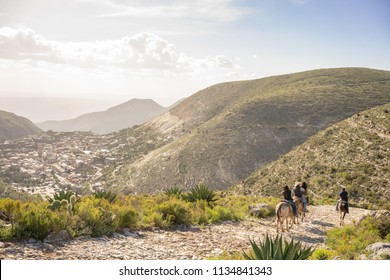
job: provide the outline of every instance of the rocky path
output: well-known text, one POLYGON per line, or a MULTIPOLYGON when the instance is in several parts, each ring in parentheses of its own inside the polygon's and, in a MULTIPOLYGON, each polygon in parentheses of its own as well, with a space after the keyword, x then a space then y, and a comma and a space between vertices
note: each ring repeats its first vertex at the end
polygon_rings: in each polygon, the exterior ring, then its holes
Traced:
MULTIPOLYGON (((276 231, 274 218, 262 219, 249 218, 244 221, 238 222, 227 222, 223 224, 172 231, 166 230, 140 231, 124 234, 116 234, 112 237, 81 239, 49 244, 30 240, 30 242, 0 242, 0 259, 65 259, 69 260, 74 259, 86 260, 91 259, 100 260, 117 259, 140 260, 194 260, 205 259, 219 255, 224 252, 228 253, 241 252, 248 249, 250 239, 257 241, 262 239, 266 234, 275 235, 276 231)), ((283 233, 284 236, 301 241, 305 244, 317 247, 324 246, 325 231, 338 226, 338 215, 333 206, 327 206, 309 206, 306 220, 298 225, 294 225, 290 231, 283 233)), ((357 208, 351 208, 345 219, 345 224, 350 224, 373 211, 357 208)))

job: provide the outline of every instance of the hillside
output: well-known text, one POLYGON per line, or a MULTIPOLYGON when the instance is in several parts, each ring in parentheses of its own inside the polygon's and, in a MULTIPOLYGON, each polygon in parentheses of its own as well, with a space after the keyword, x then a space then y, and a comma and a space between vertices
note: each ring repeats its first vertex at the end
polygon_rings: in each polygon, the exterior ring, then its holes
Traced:
POLYGON ((12 140, 32 134, 42 131, 28 119, 14 114, 9 112, 0 111, 0 142, 7 140, 12 140))
POLYGON ((147 138, 151 146, 161 148, 147 150, 142 158, 125 166, 113 179, 116 183, 126 186, 128 192, 139 191, 158 191, 175 186, 189 188, 202 181, 215 189, 225 189, 248 177, 252 173, 303 143, 311 136, 327 127, 366 109, 390 102, 390 72, 377 70, 358 68, 342 68, 338 69, 324 69, 247 81, 224 83, 207 88, 191 96, 164 114, 138 128, 146 135, 156 135, 153 139, 147 138), (162 144, 161 139, 170 140, 162 144))
POLYGON ((314 200, 334 200, 342 187, 346 187, 350 195, 351 203, 365 207, 384 208, 390 209, 390 103, 382 106, 376 107, 357 114, 320 132, 301 145, 277 160, 255 172, 241 183, 234 187, 237 192, 259 194, 265 196, 280 196, 284 184, 292 185, 297 180, 303 180, 307 182, 312 193, 311 195, 314 200))
POLYGON ((156 116, 166 111, 166 109, 150 99, 132 99, 127 102, 111 108, 105 111, 89 113, 80 116, 76 118, 62 121, 47 121, 37 124, 41 129, 46 130, 62 131, 66 132, 71 131, 89 131, 101 134, 105 134, 113 132, 136 125, 138 125, 150 120, 156 116))

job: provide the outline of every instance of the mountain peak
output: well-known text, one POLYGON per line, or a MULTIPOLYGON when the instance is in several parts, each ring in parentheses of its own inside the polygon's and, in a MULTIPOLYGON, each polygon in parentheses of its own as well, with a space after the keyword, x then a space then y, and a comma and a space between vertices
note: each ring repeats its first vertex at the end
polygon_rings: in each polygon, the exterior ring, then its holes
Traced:
POLYGON ((95 133, 104 134, 113 132, 136 125, 138 125, 150 120, 160 114, 168 110, 151 99, 143 99, 135 98, 103 111, 85 114, 73 119, 61 121, 48 121, 36 124, 43 130, 68 131, 91 131, 95 133))

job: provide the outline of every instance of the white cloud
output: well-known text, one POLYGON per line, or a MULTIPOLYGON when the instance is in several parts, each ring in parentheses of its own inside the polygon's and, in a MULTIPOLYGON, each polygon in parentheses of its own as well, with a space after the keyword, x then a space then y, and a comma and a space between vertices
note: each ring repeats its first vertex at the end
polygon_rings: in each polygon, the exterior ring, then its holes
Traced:
POLYGON ((132 0, 128 1, 116 0, 78 0, 81 2, 93 3, 109 9, 106 13, 99 15, 102 17, 135 17, 144 19, 147 18, 176 18, 212 22, 228 22, 236 20, 246 14, 250 13, 250 9, 234 3, 239 1, 229 0, 215 0, 211 1, 207 0, 200 0, 196 1, 190 0, 154 0, 148 1, 132 0))
POLYGON ((40 61, 59 64, 67 64, 80 67, 104 68, 109 67, 115 67, 138 71, 167 72, 177 73, 184 72, 211 70, 215 71, 234 68, 237 66, 229 59, 224 55, 209 56, 198 59, 177 51, 175 46, 156 34, 150 33, 139 33, 131 37, 127 36, 117 40, 107 40, 91 42, 69 42, 67 43, 46 39, 31 29, 14 29, 6 27, 0 29, 0 58, 12 60, 20 60, 24 62, 35 62, 40 61))

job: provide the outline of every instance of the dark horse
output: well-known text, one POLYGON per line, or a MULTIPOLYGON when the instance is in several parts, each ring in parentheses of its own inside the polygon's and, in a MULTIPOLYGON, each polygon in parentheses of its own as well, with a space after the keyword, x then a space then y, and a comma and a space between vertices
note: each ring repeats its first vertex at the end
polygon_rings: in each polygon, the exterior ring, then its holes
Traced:
POLYGON ((344 222, 345 215, 348 213, 349 213, 348 204, 348 202, 344 201, 340 201, 339 204, 339 212, 340 218, 339 225, 342 226, 343 226, 344 222))

